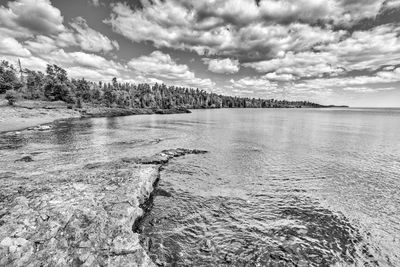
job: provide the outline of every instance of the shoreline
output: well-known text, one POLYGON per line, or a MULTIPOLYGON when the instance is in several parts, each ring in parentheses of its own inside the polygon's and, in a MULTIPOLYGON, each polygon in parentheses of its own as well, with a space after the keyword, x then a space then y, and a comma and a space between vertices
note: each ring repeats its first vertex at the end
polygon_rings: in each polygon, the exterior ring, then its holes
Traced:
MULTIPOLYGON (((2 134, 10 132, 21 131, 34 127, 40 130, 41 126, 54 123, 59 120, 86 118, 117 117, 121 116, 142 115, 149 115, 158 114, 162 115, 192 113, 189 109, 181 107, 168 109, 148 108, 125 108, 88 105, 82 108, 74 108, 65 102, 59 101, 54 102, 34 100, 28 100, 20 101, 16 106, 8 106, 4 100, 0 102, 0 134, 2 134)), ((328 108, 341 107, 343 106, 322 106, 321 108, 328 108)))
MULTIPOLYGON (((61 101, 57 101, 25 100, 19 101, 15 106, 9 106, 4 99, 0 99, 0 134, 17 131, 21 131, 33 127, 39 128, 44 125, 52 123, 59 120, 85 118, 115 117, 122 116, 161 114, 159 115, 191 113, 189 109, 182 107, 178 107, 169 109, 149 108, 131 108, 109 107, 98 105, 85 104, 83 108, 73 108, 71 105, 61 101)), ((323 108, 348 107, 346 106, 338 106, 330 105, 328 106, 312 107, 315 108, 323 108)), ((305 108, 303 107, 283 107, 286 108, 305 108)), ((200 109, 219 109, 217 108, 197 108, 200 109)), ((282 107, 269 107, 274 109, 282 107)), ((263 110, 268 108, 259 108, 263 110)))
POLYGON ((183 108, 167 109, 137 109, 115 108, 89 106, 81 109, 73 109, 68 107, 66 103, 62 102, 27 101, 26 101, 21 104, 10 106, 4 104, 0 106, 0 134, 26 130, 32 128, 39 129, 40 131, 41 126, 48 125, 60 120, 88 118, 114 117, 121 116, 142 115, 165 114, 173 114, 192 113, 187 109, 183 108))
MULTIPOLYGON (((13 266, 39 265, 52 266, 68 266, 72 265, 93 266, 155 266, 140 243, 137 228, 141 220, 146 214, 146 204, 152 197, 162 169, 171 159, 191 154, 204 154, 208 151, 178 148, 166 150, 149 157, 125 158, 109 162, 94 162, 72 169, 42 173, 23 178, 17 173, 13 174, 0 173, 3 183, 0 193, 4 196, 0 203, 3 208, 0 217, 0 265, 13 266)), ((19 162, 16 164, 31 164, 28 162, 19 162)))

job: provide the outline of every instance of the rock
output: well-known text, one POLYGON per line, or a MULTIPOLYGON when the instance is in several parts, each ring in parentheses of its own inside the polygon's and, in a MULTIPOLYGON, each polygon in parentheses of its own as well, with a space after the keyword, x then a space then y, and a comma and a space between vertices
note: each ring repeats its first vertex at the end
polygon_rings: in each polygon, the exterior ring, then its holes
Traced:
POLYGON ((156 196, 172 197, 172 194, 162 189, 157 189, 152 193, 156 196))
POLYGON ((28 162, 32 162, 33 160, 34 159, 30 156, 25 156, 20 159, 14 161, 17 162, 21 162, 19 161, 28 162))
POLYGON ((104 163, 97 162, 96 163, 92 163, 86 164, 84 168, 91 169, 98 168, 102 166, 103 164, 104 163))
POLYGON ((38 129, 36 130, 43 131, 49 130, 53 127, 49 125, 40 125, 42 126, 38 126, 37 128, 38 129))
POLYGON ((201 251, 206 252, 211 252, 212 250, 212 245, 211 241, 207 239, 207 240, 204 241, 202 247, 200 249, 201 251))
POLYGON ((12 177, 17 173, 13 172, 1 172, 0 175, 0 179, 5 178, 10 178, 12 177))
POLYGON ((227 253, 226 255, 225 253, 224 259, 226 263, 232 263, 234 258, 234 255, 227 253))
MULTIPOLYGON (((43 174, 33 174, 28 177, 17 177, 18 174, 2 174, 2 185, 0 189, 0 220, 0 266, 73 266, 77 265, 88 266, 154 266, 144 249, 140 246, 139 234, 132 231, 133 227, 144 214, 143 205, 154 189, 153 186, 159 178, 160 167, 172 158, 190 154, 204 153, 206 151, 182 149, 173 149, 164 151, 148 158, 136 158, 104 163, 92 163, 80 168, 73 166, 69 169, 63 166, 62 171, 43 174)), ((18 161, 28 162, 33 160, 29 155, 18 161)))
POLYGON ((204 150, 190 149, 176 148, 178 149, 163 150, 162 152, 149 157, 135 158, 123 158, 122 161, 128 163, 128 162, 141 164, 145 164, 162 165, 168 163, 169 160, 175 157, 178 157, 190 154, 204 154, 208 152, 204 150))

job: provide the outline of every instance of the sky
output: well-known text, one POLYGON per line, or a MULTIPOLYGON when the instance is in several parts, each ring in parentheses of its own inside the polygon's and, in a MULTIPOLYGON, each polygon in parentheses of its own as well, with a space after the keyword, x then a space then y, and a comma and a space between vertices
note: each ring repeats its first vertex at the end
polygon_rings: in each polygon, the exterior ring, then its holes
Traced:
POLYGON ((0 60, 7 60, 14 64, 20 59, 23 68, 44 71, 47 64, 56 64, 66 69, 70 77, 109 82, 114 76, 121 82, 144 83, 156 83, 197 88, 215 93, 235 96, 295 100, 306 100, 324 104, 348 105, 358 107, 400 107, 400 0, 162 0, 111 1, 101 0, 0 0, 0 60))

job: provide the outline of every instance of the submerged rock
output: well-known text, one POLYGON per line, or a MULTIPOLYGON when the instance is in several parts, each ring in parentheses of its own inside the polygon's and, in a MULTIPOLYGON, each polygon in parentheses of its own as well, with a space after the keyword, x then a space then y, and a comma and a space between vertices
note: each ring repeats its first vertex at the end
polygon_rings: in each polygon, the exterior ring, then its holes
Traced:
POLYGON ((34 159, 30 156, 25 156, 20 159, 16 160, 16 162, 23 162, 21 161, 26 162, 32 162, 33 160, 34 159))
POLYGON ((190 154, 204 154, 208 152, 204 150, 190 149, 176 148, 178 149, 163 150, 162 152, 150 157, 146 157, 139 159, 138 163, 145 164, 163 164, 167 163, 171 158, 178 157, 190 154))
POLYGON ((88 266, 154 266, 139 242, 139 234, 132 231, 135 222, 143 216, 143 204, 153 191, 153 187, 159 177, 160 165, 166 163, 171 158, 188 154, 206 153, 204 151, 181 149, 165 150, 154 156, 146 159, 124 160, 114 162, 89 164, 79 169, 64 170, 60 172, 48 173, 44 176, 39 174, 28 177, 22 177, 3 175, 0 191, 0 266, 73 266, 77 265, 88 266))

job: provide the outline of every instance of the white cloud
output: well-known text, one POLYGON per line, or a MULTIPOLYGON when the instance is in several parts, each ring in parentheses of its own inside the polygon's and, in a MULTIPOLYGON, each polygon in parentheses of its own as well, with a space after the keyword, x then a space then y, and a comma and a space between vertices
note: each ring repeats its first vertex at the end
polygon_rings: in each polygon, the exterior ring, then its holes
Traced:
POLYGON ((131 59, 128 63, 128 67, 143 75, 144 76, 158 79, 163 81, 166 83, 173 83, 177 85, 193 87, 198 87, 204 89, 209 89, 216 85, 209 79, 203 79, 195 77, 195 74, 189 70, 188 65, 178 64, 168 55, 160 51, 154 51, 149 55, 131 59))
POLYGON ((400 7, 400 0, 387 0, 386 2, 385 0, 384 7, 386 9, 391 9, 400 7))
POLYGON ((278 87, 277 83, 271 82, 263 77, 243 77, 245 78, 237 79, 231 79, 230 81, 230 85, 225 87, 232 90, 232 92, 237 93, 241 93, 256 92, 259 94, 268 94, 275 93, 278 88, 278 87))
POLYGON ((8 1, 8 8, 4 6, 0 6, 0 28, 5 28, 11 34, 21 36, 28 36, 32 34, 47 34, 45 35, 57 34, 65 30, 63 23, 63 18, 59 9, 53 7, 49 0, 17 0, 17 1, 8 1))
POLYGON ((210 54, 239 56, 243 58, 264 58, 272 56, 281 51, 300 51, 310 48, 314 45, 338 40, 344 32, 335 32, 330 29, 296 22, 288 25, 273 24, 269 23, 259 14, 261 9, 255 5, 255 1, 242 0, 230 5, 222 4, 227 2, 221 1, 195 2, 187 3, 183 1, 153 1, 153 5, 147 1, 143 1, 143 8, 132 10, 128 5, 119 3, 113 5, 113 12, 110 18, 104 22, 111 25, 114 31, 121 34, 134 42, 152 41, 156 47, 166 47, 183 50, 196 51, 199 55, 210 54), (233 12, 236 10, 235 16, 226 14, 223 12, 233 12), (209 14, 212 10, 219 13, 213 16, 209 14), (252 15, 251 11, 257 13, 252 15))
POLYGON ((326 45, 322 45, 316 48, 332 55, 336 55, 345 68, 349 70, 366 69, 377 69, 384 65, 395 65, 400 63, 400 38, 398 37, 400 34, 400 26, 393 24, 387 24, 385 25, 378 26, 369 30, 353 32, 351 36, 339 42, 326 45))
POLYGON ((343 70, 335 54, 326 52, 317 53, 311 52, 303 52, 296 54, 292 52, 289 52, 282 57, 269 60, 250 63, 244 63, 243 66, 252 68, 261 73, 275 72, 277 74, 290 74, 299 77, 317 77, 325 74, 330 75, 335 75, 344 71, 343 70))
POLYGON ((384 88, 393 88, 389 85, 400 81, 400 67, 391 71, 382 71, 370 76, 355 76, 343 77, 325 78, 321 78, 306 80, 301 81, 293 85, 293 89, 298 90, 308 91, 313 90, 322 91, 330 89, 336 91, 342 89, 346 91, 373 92, 381 91, 383 87, 384 88), (359 88, 370 88, 368 89, 361 89, 359 88), (358 88, 360 89, 353 89, 358 88))
POLYGON ((22 46, 18 41, 13 38, 9 37, 5 37, 7 38, 1 38, 0 41, 0 55, 7 55, 24 57, 28 57, 31 55, 30 51, 22 46))
POLYGON ((89 0, 89 4, 90 2, 93 6, 98 7, 99 7, 101 3, 100 4, 100 0, 89 0))
POLYGON ((374 88, 362 86, 360 87, 345 87, 341 89, 344 91, 348 91, 356 93, 375 93, 381 91, 385 91, 394 90, 397 88, 393 87, 388 87, 378 88, 374 88))
POLYGON ((40 35, 34 39, 25 41, 25 45, 27 49, 28 49, 32 52, 38 54, 46 54, 57 49, 56 43, 53 39, 46 36, 40 35))
POLYGON ((231 74, 236 73, 238 72, 240 68, 238 60, 234 60, 229 58, 221 59, 213 59, 206 58, 202 59, 204 63, 208 65, 208 70, 215 73, 227 74, 231 74))
POLYGON ((275 72, 270 72, 272 73, 267 73, 264 77, 269 80, 274 81, 292 81, 296 79, 297 78, 293 75, 291 74, 278 74, 275 72))
POLYGON ((96 52, 108 52, 115 49, 119 49, 118 41, 113 40, 112 42, 110 39, 99 32, 94 30, 88 26, 86 20, 81 17, 77 17, 69 24, 76 32, 74 35, 76 41, 80 46, 83 50, 87 51, 96 52))
POLYGON ((115 49, 120 49, 116 40, 111 40, 99 32, 89 27, 85 19, 78 17, 72 20, 70 24, 70 28, 65 27, 63 23, 63 18, 59 9, 53 6, 49 0, 18 0, 16 1, 9 1, 7 6, 0 6, 0 34, 5 37, 20 38, 26 40, 28 45, 34 50, 38 52, 44 52, 51 49, 51 46, 65 47, 74 46, 80 46, 84 51, 97 52, 108 52, 115 49), (39 48, 39 44, 44 44, 43 48, 39 48))

